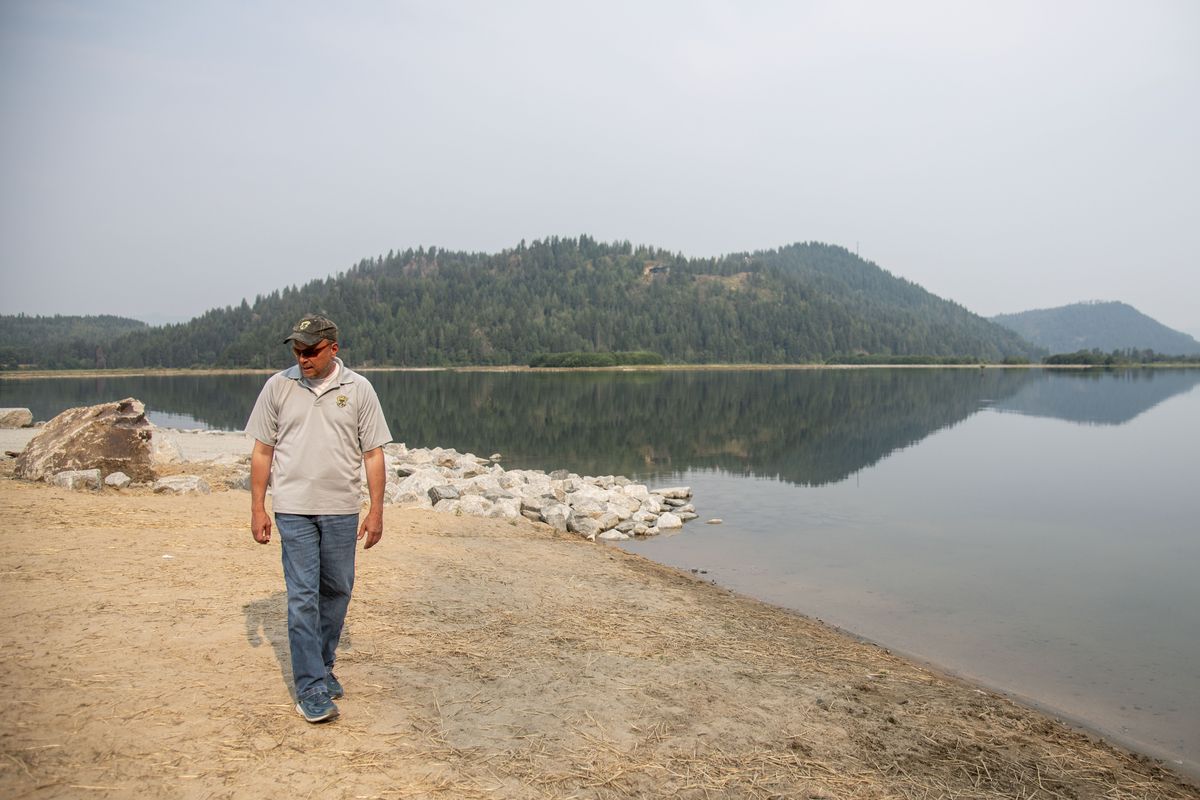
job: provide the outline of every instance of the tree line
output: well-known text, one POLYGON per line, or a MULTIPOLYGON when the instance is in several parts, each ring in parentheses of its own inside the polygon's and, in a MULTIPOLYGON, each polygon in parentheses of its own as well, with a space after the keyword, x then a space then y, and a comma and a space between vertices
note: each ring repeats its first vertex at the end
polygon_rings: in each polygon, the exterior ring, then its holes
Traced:
POLYGON ((108 367, 284 367, 291 359, 281 337, 304 313, 321 312, 339 323, 346 356, 359 366, 527 365, 539 353, 653 352, 673 363, 803 363, 856 355, 966 357, 990 361, 1042 354, 1019 336, 835 246, 812 242, 715 258, 693 258, 627 242, 601 243, 586 235, 575 238, 552 237, 491 254, 418 248, 367 259, 342 273, 209 311, 187 323, 135 330, 103 339, 100 356, 108 367))

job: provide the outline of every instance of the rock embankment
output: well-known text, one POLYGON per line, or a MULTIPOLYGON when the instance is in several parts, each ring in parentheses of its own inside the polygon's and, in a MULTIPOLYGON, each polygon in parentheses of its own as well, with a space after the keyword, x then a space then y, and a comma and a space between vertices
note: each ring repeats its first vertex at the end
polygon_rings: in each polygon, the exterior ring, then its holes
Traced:
MULTIPOLYGON (((443 513, 515 520, 522 517, 594 540, 621 540, 676 530, 697 517, 689 487, 650 488, 621 476, 583 476, 563 470, 549 472, 502 468, 499 452, 485 458, 447 448, 409 448, 400 442, 385 446, 387 477, 385 504, 403 507, 431 509, 443 513)), ((68 411, 37 433, 21 431, 22 437, 0 438, 6 448, 19 445, 24 448, 17 458, 16 477, 50 482, 66 488, 94 491, 144 487, 160 493, 207 493, 213 489, 248 490, 251 441, 242 433, 161 429, 145 421, 143 404, 131 398, 118 403, 68 411), (67 428, 67 435, 46 435, 60 428, 67 428), (112 450, 118 439, 121 445, 119 454, 112 450), (185 474, 196 469, 204 475, 185 474)))
POLYGON ((683 527, 683 523, 697 518, 689 487, 650 488, 621 476, 583 476, 563 470, 548 473, 536 470, 505 469, 496 463, 499 453, 487 459, 445 448, 410 448, 396 443, 384 447, 387 473, 385 503, 403 507, 431 509, 435 512, 514 520, 522 517, 594 540, 622 540, 637 536, 648 536, 683 527))

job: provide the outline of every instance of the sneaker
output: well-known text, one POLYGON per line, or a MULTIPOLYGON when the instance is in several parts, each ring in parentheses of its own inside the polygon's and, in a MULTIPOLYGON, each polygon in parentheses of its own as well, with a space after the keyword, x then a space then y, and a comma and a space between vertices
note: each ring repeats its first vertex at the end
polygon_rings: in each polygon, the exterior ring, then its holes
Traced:
POLYGON ((318 691, 297 700, 296 709, 309 723, 317 723, 335 719, 339 714, 338 708, 332 701, 327 693, 323 691, 318 691))
POLYGON ((344 695, 344 691, 342 686, 339 681, 333 673, 329 672, 326 677, 325 682, 329 695, 333 699, 341 699, 344 695))

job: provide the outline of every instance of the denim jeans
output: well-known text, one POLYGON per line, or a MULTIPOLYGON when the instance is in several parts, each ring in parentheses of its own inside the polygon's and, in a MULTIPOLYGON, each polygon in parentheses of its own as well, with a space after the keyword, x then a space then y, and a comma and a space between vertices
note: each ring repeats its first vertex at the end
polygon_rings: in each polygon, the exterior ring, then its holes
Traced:
POLYGON ((282 561, 288 600, 288 634, 295 691, 298 699, 324 689, 326 674, 332 670, 353 586, 358 522, 358 514, 328 515, 300 515, 276 513, 275 520, 281 541, 282 561))

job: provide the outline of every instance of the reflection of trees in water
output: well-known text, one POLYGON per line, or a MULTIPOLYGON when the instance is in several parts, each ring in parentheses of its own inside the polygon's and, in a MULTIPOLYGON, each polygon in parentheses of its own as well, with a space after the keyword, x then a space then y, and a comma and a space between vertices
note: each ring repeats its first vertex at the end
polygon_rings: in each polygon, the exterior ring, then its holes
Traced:
POLYGON ((631 475, 712 468, 809 484, 837 481, 936 430, 956 423, 978 410, 982 399, 1010 395, 1029 379, 1027 372, 990 370, 795 370, 545 374, 523 375, 482 373, 395 373, 374 376, 395 435, 412 446, 450 446, 484 455, 499 449, 508 463, 546 468, 565 467, 582 473, 631 475))
POLYGON ((1143 369, 1112 370, 1092 369, 1048 372, 1027 383, 1018 393, 996 404, 999 410, 1037 416, 1049 417, 1082 423, 1119 425, 1128 422, 1144 412, 1173 396, 1190 390, 1200 383, 1200 369, 1143 369))
MULTIPOLYGON (((1200 371, 1054 372, 985 369, 871 369, 863 370, 801 370, 528 373, 370 372, 395 437, 413 447, 444 446, 483 455, 501 451, 508 467, 569 468, 582 473, 641 475, 697 469, 717 469, 813 485, 838 481, 933 432, 963 420, 990 401, 998 408, 1080 420, 1123 421, 1200 381, 1200 371)), ((4 381, 3 405, 28 405, 37 419, 47 419, 65 408, 134 396, 154 410, 193 416, 214 428, 240 430, 266 376, 259 374, 4 381)))
POLYGON ((243 428, 254 400, 266 377, 260 373, 234 375, 186 375, 39 379, 0 381, 0 405, 13 405, 30 408, 35 420, 47 420, 68 408, 90 405, 133 397, 142 401, 150 411, 189 415, 213 428, 223 430, 239 430, 243 428))

